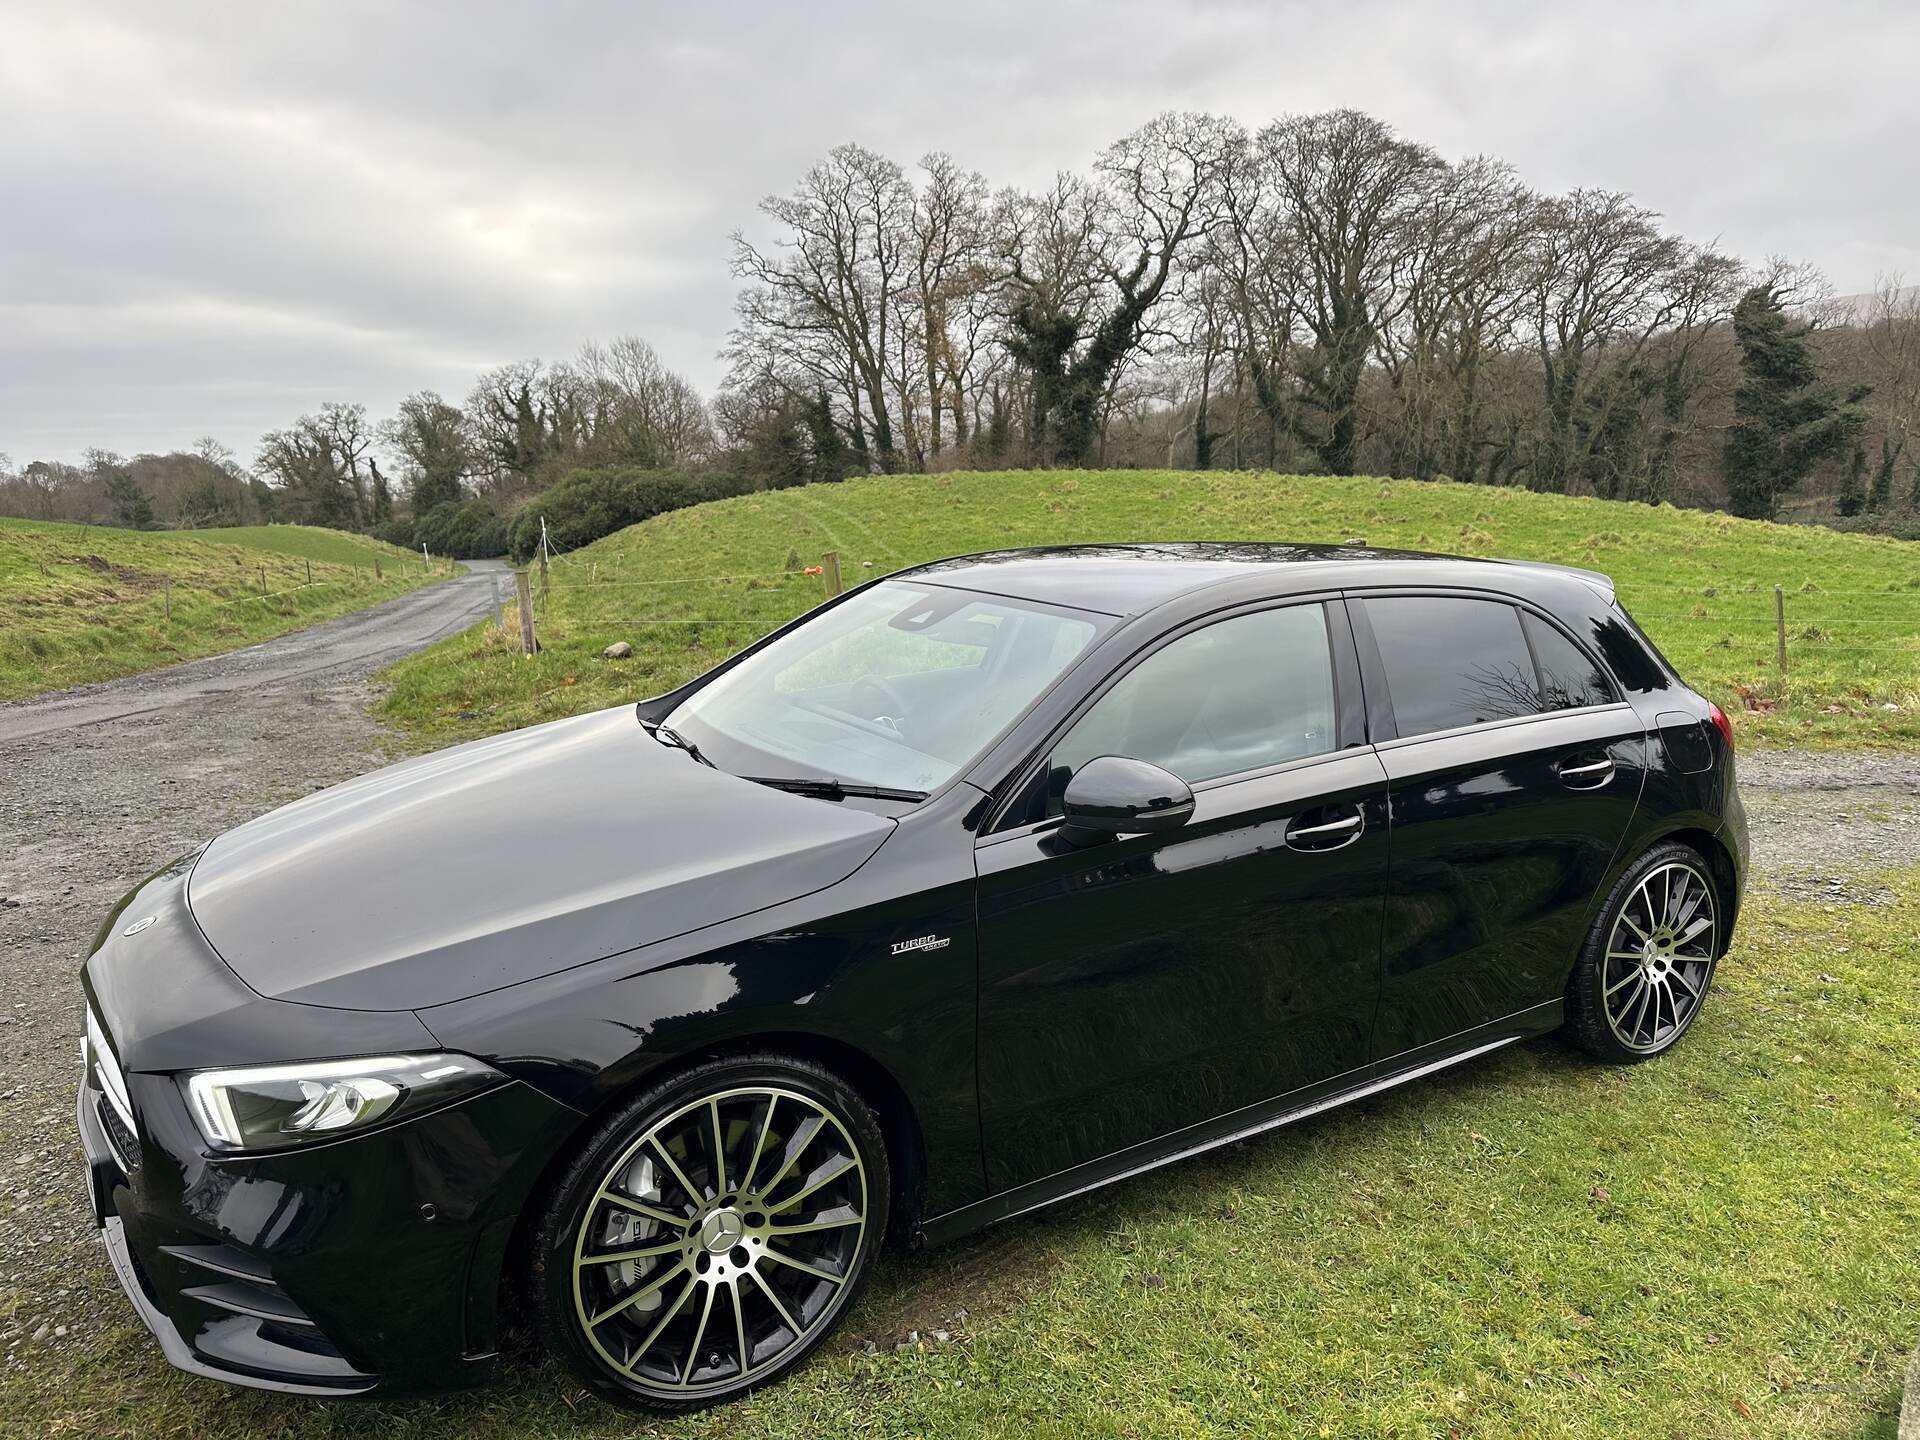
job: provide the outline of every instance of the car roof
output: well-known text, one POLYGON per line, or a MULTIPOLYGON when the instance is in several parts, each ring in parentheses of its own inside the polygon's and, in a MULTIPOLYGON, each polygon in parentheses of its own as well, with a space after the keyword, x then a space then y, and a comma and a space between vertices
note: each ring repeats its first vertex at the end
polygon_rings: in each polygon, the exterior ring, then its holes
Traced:
POLYGON ((1002 550, 950 558, 898 572, 894 577, 1121 616, 1138 615, 1195 591, 1233 581, 1266 578, 1262 588, 1276 594, 1368 586, 1454 584, 1505 591, 1524 588, 1527 576, 1577 578, 1612 598, 1612 580, 1599 572, 1540 562, 1493 560, 1360 546, 1245 542, 1181 542, 1144 544, 1097 544, 1002 550))

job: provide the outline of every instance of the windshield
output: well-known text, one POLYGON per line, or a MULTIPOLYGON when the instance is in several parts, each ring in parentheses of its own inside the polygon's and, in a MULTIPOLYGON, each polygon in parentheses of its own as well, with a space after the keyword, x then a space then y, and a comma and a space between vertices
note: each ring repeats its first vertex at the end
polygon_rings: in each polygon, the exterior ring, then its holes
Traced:
POLYGON ((885 581, 863 591, 779 639, 706 685, 666 716, 664 724, 694 741, 724 769, 757 776, 813 776, 919 791, 934 790, 985 749, 1097 636, 1105 618, 989 595, 885 581))

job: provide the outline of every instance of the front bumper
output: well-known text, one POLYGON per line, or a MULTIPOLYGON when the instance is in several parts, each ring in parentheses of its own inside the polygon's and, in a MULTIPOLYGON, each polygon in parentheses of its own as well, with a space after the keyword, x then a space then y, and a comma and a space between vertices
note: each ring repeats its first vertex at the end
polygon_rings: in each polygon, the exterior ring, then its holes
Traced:
POLYGON ((497 1287, 514 1222, 556 1139, 577 1117, 523 1085, 509 1083, 456 1105, 353 1138, 245 1159, 207 1156, 170 1076, 127 1075, 137 1133, 128 1131, 89 1070, 79 1094, 77 1116, 94 1212, 118 1280, 170 1363, 189 1373, 283 1393, 339 1398, 373 1391, 461 1389, 487 1378, 495 1357, 497 1287))

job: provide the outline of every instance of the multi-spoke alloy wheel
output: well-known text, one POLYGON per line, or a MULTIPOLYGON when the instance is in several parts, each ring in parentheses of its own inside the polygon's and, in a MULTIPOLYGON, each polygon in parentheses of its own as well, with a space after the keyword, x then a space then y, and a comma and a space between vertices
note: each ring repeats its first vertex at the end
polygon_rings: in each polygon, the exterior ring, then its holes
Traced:
POLYGON ((830 1329, 864 1270, 886 1202, 883 1150, 870 1112, 837 1082, 818 1084, 808 1065, 784 1077, 777 1066, 732 1064, 722 1083, 681 1087, 590 1147, 593 1163, 569 1177, 566 1230, 551 1235, 545 1287, 557 1292, 562 1255, 572 1323, 569 1350, 585 1359, 628 1400, 659 1408, 683 1408, 728 1399, 796 1363, 830 1329))
POLYGON ((1717 893, 1697 854, 1684 846, 1666 844, 1647 856, 1623 878, 1602 915, 1570 986, 1570 1019, 1577 1038, 1603 1058, 1628 1060, 1652 1057, 1670 1047, 1690 1025, 1704 1000, 1722 944, 1717 893))

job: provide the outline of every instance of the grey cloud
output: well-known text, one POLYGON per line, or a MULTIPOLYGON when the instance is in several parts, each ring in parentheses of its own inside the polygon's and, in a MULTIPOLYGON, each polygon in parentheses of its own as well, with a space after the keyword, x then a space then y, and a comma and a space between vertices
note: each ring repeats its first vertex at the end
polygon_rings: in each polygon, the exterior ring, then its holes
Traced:
POLYGON ((709 388, 731 312, 725 236, 829 146, 853 138, 905 161, 944 148, 999 183, 1038 183, 1165 108, 1215 109, 1256 125, 1279 113, 1345 104, 1367 109, 1449 154, 1496 152, 1542 188, 1590 184, 1630 189, 1684 232, 1754 257, 1777 251, 1819 263, 1842 291, 1867 289, 1879 271, 1920 272, 1920 205, 1907 143, 1920 129, 1920 98, 1906 74, 1920 47, 1920 12, 1904 4, 1719 3, 1576 7, 1530 4, 1004 3, 918 8, 872 4, 444 4, 16 3, 0 44, 0 448, 17 458, 170 447, 211 432, 248 455, 258 434, 329 398, 363 399, 378 414, 421 386, 461 395, 479 368, 633 331, 709 388))

